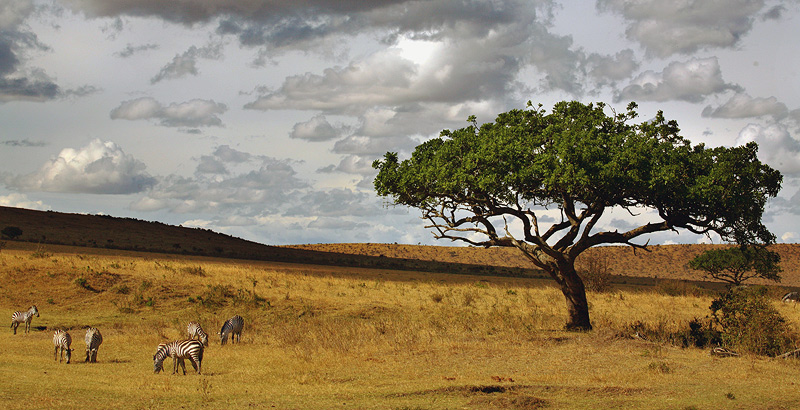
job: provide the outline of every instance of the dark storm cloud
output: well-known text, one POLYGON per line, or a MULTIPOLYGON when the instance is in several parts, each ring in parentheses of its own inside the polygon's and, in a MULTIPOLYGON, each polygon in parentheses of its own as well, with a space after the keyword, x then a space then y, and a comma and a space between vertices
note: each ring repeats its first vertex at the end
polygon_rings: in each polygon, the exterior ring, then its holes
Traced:
POLYGON ((209 0, 161 1, 153 0, 62 0, 63 3, 75 10, 81 11, 92 17, 114 17, 122 15, 146 17, 156 17, 169 21, 189 25, 206 22, 221 16, 230 16, 252 21, 270 21, 278 16, 327 14, 342 15, 363 12, 389 5, 404 3, 408 0, 381 0, 367 1, 355 0, 347 1, 325 0, 300 0, 294 1, 272 0, 243 0, 231 1, 209 0))

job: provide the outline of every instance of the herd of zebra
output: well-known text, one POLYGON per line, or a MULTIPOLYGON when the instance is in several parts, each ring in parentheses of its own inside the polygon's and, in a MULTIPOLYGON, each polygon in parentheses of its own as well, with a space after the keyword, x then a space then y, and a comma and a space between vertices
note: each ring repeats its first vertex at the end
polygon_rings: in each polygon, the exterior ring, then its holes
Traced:
MULTIPOLYGON (((197 373, 201 374, 203 356, 205 347, 209 346, 208 335, 198 322, 192 321, 186 326, 189 339, 159 344, 153 357, 155 374, 163 370, 163 362, 169 357, 173 357, 173 374, 177 373, 180 365, 184 375, 186 374, 185 359, 188 359, 197 373)), ((67 331, 59 329, 54 332, 53 338, 54 352, 54 360, 63 361, 65 356, 67 365, 71 362, 72 348, 72 337, 67 331)), ((243 317, 235 315, 229 319, 225 321, 219 333, 221 345, 225 345, 230 335, 231 343, 240 342, 244 323, 243 317)), ((98 350, 103 341, 103 337, 97 328, 89 327, 85 334, 86 353, 85 362, 96 363, 98 350)), ((17 311, 12 314, 11 328, 16 335, 18 325, 25 323, 25 334, 30 332, 31 321, 34 316, 39 317, 39 310, 34 304, 28 311, 17 311)))

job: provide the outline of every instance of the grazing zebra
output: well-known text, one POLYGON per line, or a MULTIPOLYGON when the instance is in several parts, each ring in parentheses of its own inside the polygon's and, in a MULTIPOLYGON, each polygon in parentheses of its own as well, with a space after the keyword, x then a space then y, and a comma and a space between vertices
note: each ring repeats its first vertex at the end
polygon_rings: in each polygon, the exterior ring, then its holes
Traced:
POLYGON ((236 342, 238 335, 238 340, 240 343, 241 333, 243 328, 244 322, 241 316, 235 315, 226 321, 223 325, 220 332, 218 333, 221 341, 221 345, 225 345, 227 341, 228 335, 231 334, 231 342, 232 344, 236 342))
POLYGON ((71 354, 73 350, 70 348, 72 339, 69 333, 63 330, 59 329, 54 332, 53 343, 55 348, 54 353, 54 360, 58 360, 60 363, 63 359, 65 351, 66 353, 66 363, 69 364, 71 360, 71 354), (61 354, 60 360, 59 358, 59 349, 61 354))
POLYGON ((177 374, 178 364, 182 368, 184 376, 186 372, 184 359, 188 358, 192 364, 197 373, 201 375, 201 370, 204 348, 201 342, 194 340, 186 340, 182 341, 176 341, 169 343, 163 343, 158 345, 156 353, 153 357, 154 363, 154 373, 158 373, 163 370, 163 361, 168 357, 173 357, 173 374, 177 374))
POLYGON ((208 335, 204 331, 199 323, 193 321, 188 323, 187 330, 190 339, 197 340, 201 341, 203 345, 207 347, 209 344, 208 339, 208 335))
POLYGON ((97 359, 98 348, 103 343, 103 338, 101 334, 98 329, 93 327, 89 327, 86 332, 85 338, 86 350, 86 355, 85 362, 96 363, 97 359))
POLYGON ((800 301, 800 292, 793 291, 785 294, 782 298, 782 302, 787 303, 794 302, 795 304, 800 301))
POLYGON ((13 334, 16 334, 17 328, 20 323, 25 323, 25 334, 29 333, 31 321, 33 316, 39 317, 39 312, 36 306, 32 305, 27 312, 17 311, 12 314, 11 328, 13 329, 13 334))

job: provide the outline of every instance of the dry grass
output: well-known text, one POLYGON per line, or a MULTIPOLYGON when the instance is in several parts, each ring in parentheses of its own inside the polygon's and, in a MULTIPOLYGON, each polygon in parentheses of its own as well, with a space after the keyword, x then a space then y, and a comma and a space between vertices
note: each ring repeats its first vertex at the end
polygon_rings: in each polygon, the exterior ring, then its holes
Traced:
MULTIPOLYGON (((662 341, 627 338, 631 323, 640 322, 664 334, 679 333, 690 319, 707 315, 711 296, 690 292, 677 296, 631 288, 589 295, 595 332, 569 333, 560 330, 565 320, 562 296, 548 281, 328 267, 147 254, 104 255, 77 248, 31 246, 27 249, 4 249, 0 254, 0 307, 10 313, 36 302, 42 315, 33 319, 34 333, 14 336, 9 329, 0 337, 0 400, 8 408, 82 408, 89 397, 94 408, 186 408, 191 407, 415 409, 562 409, 627 408, 677 409, 794 408, 800 399, 797 387, 798 361, 749 357, 718 359, 699 349, 681 347, 662 341), (160 341, 183 338, 188 320, 199 320, 212 337, 201 375, 176 376, 152 373, 152 354, 160 341), (52 328, 68 328, 73 336, 76 362, 67 366, 53 361, 52 328), (223 321, 236 312, 246 320, 241 345, 220 346, 214 335, 223 321), (98 326, 105 335, 96 366, 82 363, 84 325, 98 326)), ((800 309, 782 304, 779 308, 796 328, 800 309)))

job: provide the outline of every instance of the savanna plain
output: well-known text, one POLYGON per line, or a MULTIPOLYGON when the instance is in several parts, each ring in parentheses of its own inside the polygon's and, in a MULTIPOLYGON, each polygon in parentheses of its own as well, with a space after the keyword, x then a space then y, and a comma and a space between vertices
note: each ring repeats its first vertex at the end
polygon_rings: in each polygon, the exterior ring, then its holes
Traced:
MULTIPOLYGON (((150 409, 199 408, 358 409, 794 409, 800 407, 800 360, 747 355, 723 358, 710 355, 708 349, 682 346, 680 337, 692 319, 707 320, 710 304, 717 294, 680 281, 664 281, 654 286, 616 285, 603 292, 588 292, 594 331, 581 333, 563 331, 566 308, 560 291, 549 280, 323 266, 122 251, 9 241, 0 252, 0 305, 9 324, 11 313, 37 304, 41 316, 32 318, 32 331, 26 335, 22 324, 14 336, 8 325, 0 335, 0 401, 5 409, 80 408, 150 409), (200 322, 212 339, 204 354, 202 374, 196 374, 187 363, 187 375, 171 375, 172 359, 165 361, 165 373, 154 374, 152 357, 159 343, 186 338, 186 324, 193 320, 200 322), (221 346, 216 334, 225 320, 236 313, 246 320, 240 343, 221 346), (54 361, 53 330, 66 329, 72 334, 74 351, 71 365, 54 361), (104 337, 96 364, 84 363, 84 336, 87 325, 99 328, 104 337)), ((800 308, 779 302, 781 289, 775 287, 772 301, 795 333, 800 327, 800 308)))

